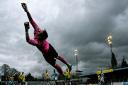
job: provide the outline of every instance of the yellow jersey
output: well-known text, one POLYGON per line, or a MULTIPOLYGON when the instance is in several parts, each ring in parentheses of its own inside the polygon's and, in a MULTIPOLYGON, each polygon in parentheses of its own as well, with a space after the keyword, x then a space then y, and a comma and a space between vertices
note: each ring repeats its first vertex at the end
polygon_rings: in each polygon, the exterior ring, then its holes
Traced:
POLYGON ((71 72, 68 70, 67 69, 64 73, 65 78, 70 79, 71 77, 71 72))
POLYGON ((19 79, 23 81, 25 81, 25 75, 21 73, 19 76, 19 79))

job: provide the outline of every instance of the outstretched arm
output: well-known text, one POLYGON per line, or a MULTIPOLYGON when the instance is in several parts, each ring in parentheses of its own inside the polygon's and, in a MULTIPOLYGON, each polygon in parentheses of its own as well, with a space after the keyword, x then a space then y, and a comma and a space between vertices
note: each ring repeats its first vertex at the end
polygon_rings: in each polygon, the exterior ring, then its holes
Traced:
POLYGON ((25 28, 26 40, 29 44, 34 45, 34 46, 37 45, 37 41, 32 39, 30 39, 28 32, 28 31, 30 27, 29 26, 29 22, 25 22, 24 24, 25 28))
POLYGON ((33 19, 31 15, 28 10, 27 5, 26 3, 21 3, 22 7, 26 13, 29 20, 29 21, 32 25, 35 30, 40 30, 39 27, 33 19))

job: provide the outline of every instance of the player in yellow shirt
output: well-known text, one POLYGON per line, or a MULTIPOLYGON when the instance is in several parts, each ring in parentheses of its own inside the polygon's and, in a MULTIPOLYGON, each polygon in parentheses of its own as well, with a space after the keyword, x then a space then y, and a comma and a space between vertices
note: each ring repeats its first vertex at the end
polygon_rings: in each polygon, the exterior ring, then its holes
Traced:
POLYGON ((71 77, 71 73, 68 68, 67 68, 65 72, 64 71, 64 75, 66 79, 70 79, 71 77))
POLYGON ((21 72, 19 76, 19 79, 21 84, 25 84, 25 77, 24 72, 21 72))
POLYGON ((66 82, 65 85, 71 85, 70 79, 71 79, 71 71, 70 72, 68 68, 66 69, 66 71, 64 72, 65 80, 66 82), (66 84, 67 83, 67 84, 66 84))
POLYGON ((50 80, 50 76, 48 72, 48 70, 46 70, 45 73, 43 73, 44 80, 50 80))

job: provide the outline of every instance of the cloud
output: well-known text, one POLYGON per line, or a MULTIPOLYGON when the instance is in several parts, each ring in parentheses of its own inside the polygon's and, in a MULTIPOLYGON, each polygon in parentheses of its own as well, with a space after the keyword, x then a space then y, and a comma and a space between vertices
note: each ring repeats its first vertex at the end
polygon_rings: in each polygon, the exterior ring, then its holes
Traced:
MULTIPOLYGON (((106 45, 105 39, 108 34, 111 33, 113 37, 113 51, 116 53, 118 62, 121 62, 121 57, 125 55, 128 60, 127 54, 128 48, 127 39, 127 35, 128 19, 127 21, 128 13, 128 1, 126 0, 90 0, 60 0, 33 0, 28 2, 28 7, 33 17, 42 29, 45 28, 48 32, 49 36, 48 40, 56 49, 59 53, 59 55, 63 55, 75 68, 76 62, 75 63, 74 49, 78 48, 80 69, 86 70, 86 72, 96 71, 98 67, 110 66, 110 59, 111 59, 109 46, 106 45)), ((48 65, 37 48, 30 45, 26 43, 23 23, 28 20, 26 15, 21 7, 20 1, 15 0, 11 1, 7 0, 5 1, 0 1, 0 37, 0 65, 5 63, 10 65, 16 68, 21 71, 25 71, 26 73, 30 72, 34 75, 40 75, 41 71, 47 68, 48 70, 54 69, 50 66, 46 66, 48 65)), ((31 25, 30 34, 33 38, 33 30, 31 25)), ((64 66, 65 65, 57 61, 60 65, 64 66)))

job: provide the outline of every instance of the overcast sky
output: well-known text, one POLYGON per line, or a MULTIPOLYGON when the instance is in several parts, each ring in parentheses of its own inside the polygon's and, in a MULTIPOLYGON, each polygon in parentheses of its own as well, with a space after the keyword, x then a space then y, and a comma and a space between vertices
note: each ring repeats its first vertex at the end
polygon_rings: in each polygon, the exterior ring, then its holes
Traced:
MULTIPOLYGON (((73 70, 77 69, 75 68, 76 64, 74 54, 74 49, 78 48, 79 69, 83 70, 87 74, 91 72, 95 72, 98 69, 102 67, 107 67, 111 65, 110 59, 111 61, 110 49, 105 40, 105 38, 111 33, 113 37, 113 50, 116 55, 117 60, 119 65, 124 55, 127 61, 128 59, 128 41, 127 43, 128 37, 128 0, 28 0, 27 2, 28 8, 33 17, 42 29, 46 29, 49 35, 48 40, 56 49, 59 53, 59 55, 65 56, 65 59, 73 65, 73 70)), ((31 72, 33 75, 38 76, 46 69, 52 70, 53 69, 44 59, 42 55, 39 50, 35 47, 30 45, 26 42, 23 23, 28 20, 27 17, 20 4, 20 0, 0 0, 0 65, 7 64, 21 71, 25 71, 25 73, 31 72)), ((29 34, 33 37, 33 30, 32 25, 29 34)), ((65 65, 58 61, 56 62, 59 63, 63 66, 64 70, 65 65)))

